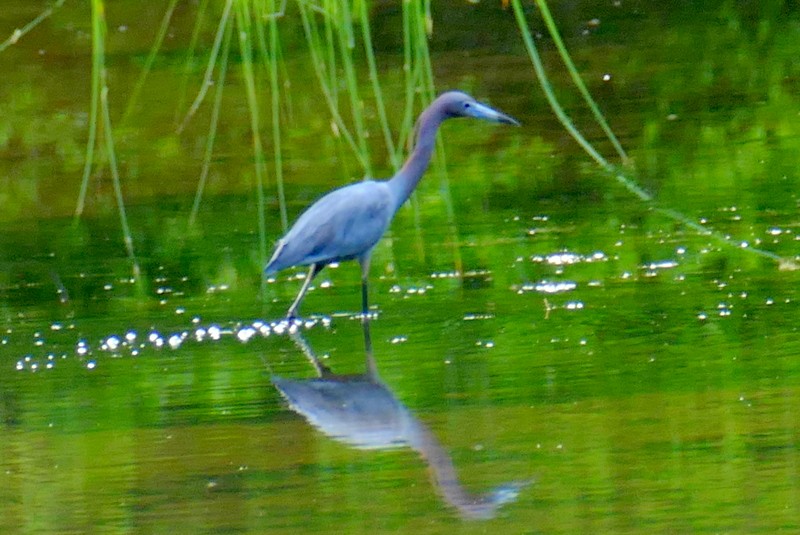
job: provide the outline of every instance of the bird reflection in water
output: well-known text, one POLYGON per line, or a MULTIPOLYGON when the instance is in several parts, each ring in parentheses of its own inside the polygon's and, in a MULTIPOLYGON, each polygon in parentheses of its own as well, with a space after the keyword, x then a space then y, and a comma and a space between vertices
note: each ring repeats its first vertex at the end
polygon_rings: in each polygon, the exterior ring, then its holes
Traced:
POLYGON ((450 456, 429 428, 409 411, 380 379, 372 351, 368 320, 363 324, 366 349, 366 373, 359 375, 337 375, 321 363, 299 330, 290 335, 317 372, 318 377, 304 380, 295 380, 273 377, 272 382, 288 402, 290 408, 302 416, 312 425, 331 438, 358 449, 386 449, 408 447, 418 452, 430 467, 433 482, 445 500, 455 508, 464 519, 490 519, 502 505, 516 500, 520 491, 529 482, 514 482, 503 485, 486 494, 474 494, 464 489, 459 481, 450 456))

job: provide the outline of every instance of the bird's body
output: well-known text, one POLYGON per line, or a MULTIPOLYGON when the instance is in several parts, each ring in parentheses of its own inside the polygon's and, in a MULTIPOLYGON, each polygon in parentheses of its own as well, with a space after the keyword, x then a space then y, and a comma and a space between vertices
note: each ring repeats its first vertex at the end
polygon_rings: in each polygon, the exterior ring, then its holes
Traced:
POLYGON ((480 103, 464 93, 454 91, 441 94, 420 116, 417 123, 417 142, 412 153, 400 171, 389 180, 381 181, 366 180, 333 190, 314 202, 297 220, 285 236, 279 240, 274 253, 265 269, 265 274, 270 275, 288 267, 308 265, 312 266, 299 294, 287 312, 287 317, 293 317, 312 280, 327 264, 356 259, 362 267, 362 313, 368 313, 367 280, 371 252, 387 229, 396 212, 411 194, 427 168, 434 148, 436 132, 441 122, 449 118, 467 116, 511 124, 518 124, 515 120, 480 103))
POLYGON ((331 263, 357 259, 376 245, 386 230, 394 214, 393 198, 385 181, 364 181, 336 189, 328 193, 314 203, 300 216, 287 234, 278 243, 276 250, 265 271, 269 275, 292 266, 331 263), (336 209, 343 204, 352 204, 353 208, 347 211, 336 209))

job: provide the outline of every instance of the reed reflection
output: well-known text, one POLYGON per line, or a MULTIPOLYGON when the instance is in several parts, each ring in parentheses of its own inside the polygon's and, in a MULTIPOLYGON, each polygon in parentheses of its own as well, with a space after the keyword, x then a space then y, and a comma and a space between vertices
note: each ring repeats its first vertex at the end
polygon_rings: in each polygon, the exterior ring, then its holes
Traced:
POLYGON ((358 375, 340 375, 334 373, 318 359, 311 347, 298 330, 290 336, 305 355, 317 373, 317 378, 298 380, 273 377, 272 382, 288 402, 290 408, 302 416, 312 425, 331 438, 358 449, 386 449, 407 447, 416 451, 430 467, 433 484, 444 498, 465 519, 488 519, 493 517, 501 506, 515 500, 527 482, 512 482, 501 486, 486 494, 475 494, 464 489, 459 480, 449 454, 428 427, 414 416, 395 396, 386 384, 381 381, 373 354, 368 321, 363 323, 366 352, 365 373, 358 375))

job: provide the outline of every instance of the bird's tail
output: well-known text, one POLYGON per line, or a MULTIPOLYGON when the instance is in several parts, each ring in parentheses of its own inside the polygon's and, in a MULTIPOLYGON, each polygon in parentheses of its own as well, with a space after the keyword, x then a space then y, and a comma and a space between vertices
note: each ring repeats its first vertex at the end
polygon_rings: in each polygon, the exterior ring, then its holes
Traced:
POLYGON ((281 268, 278 262, 279 257, 281 253, 284 248, 285 244, 284 240, 279 240, 277 244, 276 248, 272 256, 268 262, 264 270, 264 274, 268 276, 272 275, 278 272, 281 268))

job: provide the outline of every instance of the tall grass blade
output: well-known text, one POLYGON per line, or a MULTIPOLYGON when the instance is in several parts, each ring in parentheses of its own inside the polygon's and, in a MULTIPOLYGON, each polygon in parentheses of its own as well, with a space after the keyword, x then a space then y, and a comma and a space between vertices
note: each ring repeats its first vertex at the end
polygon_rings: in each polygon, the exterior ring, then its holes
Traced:
POLYGON ((380 125, 393 170, 395 173, 399 170, 402 163, 402 157, 400 152, 396 148, 389 126, 377 69, 370 28, 367 0, 362 0, 358 3, 360 8, 359 12, 363 43, 368 67, 369 77, 373 93, 376 103, 380 125))
MULTIPOLYGON (((463 262, 454 203, 447 168, 446 151, 441 136, 436 136, 437 156, 434 162, 434 166, 440 178, 439 185, 439 193, 444 203, 447 227, 455 271, 460 275, 464 274, 463 262)), ((419 61, 422 66, 424 79, 423 88, 428 100, 432 101, 436 95, 435 83, 428 39, 433 30, 433 26, 431 14, 431 0, 427 0, 417 7, 417 37, 419 61)))
POLYGON ((91 20, 92 26, 92 61, 90 110, 88 128, 89 128, 83 173, 74 216, 76 222, 83 214, 90 176, 94 160, 94 155, 97 135, 98 115, 101 89, 101 77, 105 68, 104 55, 104 49, 106 29, 103 0, 92 0, 91 20))
POLYGON ((227 24, 234 1, 235 0, 227 0, 222 14, 219 21, 214 43, 211 51, 201 87, 193 102, 177 130, 179 134, 184 130, 202 103, 209 89, 213 83, 213 72, 218 57, 224 34, 224 29, 227 24))
POLYGON ((596 120, 610 141, 624 163, 628 163, 628 157, 626 153, 608 124, 599 108, 587 89, 572 60, 564 44, 547 4, 546 0, 536 0, 544 21, 562 59, 574 83, 592 112, 596 120))
MULTIPOLYGON (((338 111, 339 91, 338 68, 338 59, 336 54, 337 48, 337 44, 334 27, 335 22, 334 19, 338 4, 336 0, 324 0, 325 7, 319 12, 323 17, 325 45, 323 48, 323 53, 320 57, 327 55, 327 61, 328 87, 334 102, 337 104, 338 111)), ((312 17, 312 21, 317 20, 312 17)))
MULTIPOLYGON (((527 51, 532 63, 541 87, 551 107, 559 120, 568 132, 593 159, 605 169, 611 169, 610 165, 580 133, 570 120, 558 101, 552 89, 540 58, 529 27, 524 15, 520 0, 511 0, 517 23, 527 51)), ((650 196, 643 191, 636 194, 643 200, 651 200, 650 196)))
POLYGON ((339 13, 334 30, 337 34, 343 72, 349 98, 352 118, 359 150, 363 156, 366 163, 365 172, 365 178, 372 178, 373 174, 367 142, 368 136, 363 115, 363 104, 359 96, 358 83, 353 60, 354 42, 351 15, 348 2, 339 2, 337 12, 339 13))
POLYGON ((520 32, 542 89, 551 107, 561 123, 570 134, 587 153, 605 170, 630 192, 658 212, 669 218, 727 245, 736 247, 748 252, 777 262, 781 269, 791 270, 800 268, 793 260, 781 257, 771 252, 744 244, 743 240, 738 240, 714 230, 704 227, 687 216, 675 210, 659 207, 653 197, 616 167, 603 158, 581 134, 572 123, 557 100, 548 79, 523 12, 520 0, 511 0, 512 5, 520 32))
POLYGON ((177 126, 181 116, 185 114, 184 109, 187 92, 189 77, 193 69, 193 60, 203 25, 204 17, 208 8, 209 0, 201 0, 199 6, 195 9, 196 17, 189 44, 187 50, 184 62, 184 66, 178 91, 178 100, 176 104, 174 121, 177 126))
POLYGON ((286 206, 283 179, 281 133, 280 124, 280 95, 278 69, 279 58, 277 17, 273 15, 275 11, 274 0, 254 0, 254 11, 267 13, 266 18, 269 24, 262 24, 256 19, 255 29, 260 57, 268 74, 270 86, 273 160, 282 231, 285 233, 288 228, 288 218, 286 206), (269 38, 267 34, 267 26, 269 26, 269 38))
POLYGON ((136 105, 142 90, 164 40, 178 0, 171 0, 162 19, 157 35, 146 60, 143 68, 131 93, 120 123, 122 125, 126 124, 136 105))
POLYGON ((266 206, 264 193, 265 179, 265 159, 262 141, 260 135, 260 115, 256 87, 253 57, 252 52, 252 22, 248 2, 239 1, 236 5, 236 17, 243 78, 244 78, 249 110, 251 131, 254 155, 254 167, 256 179, 260 265, 266 265, 267 259, 266 206))
POLYGON ((53 14, 53 12, 62 7, 65 1, 66 0, 57 0, 53 5, 46 8, 36 17, 21 28, 15 29, 7 39, 0 44, 0 52, 3 52, 7 48, 17 43, 20 39, 53 14))
POLYGON ((328 71, 319 51, 323 49, 319 42, 319 31, 313 19, 313 14, 309 13, 312 8, 308 7, 305 2, 298 2, 298 6, 312 60, 313 68, 322 92, 331 114, 336 131, 345 141, 365 172, 371 167, 364 154, 360 151, 359 147, 343 120, 339 112, 332 88, 328 80, 328 71))
POLYGON ((525 45, 537 76, 538 80, 551 108, 567 131, 589 155, 604 169, 615 176, 616 180, 642 201, 649 202, 653 200, 652 196, 627 177, 615 169, 606 159, 601 156, 576 128, 559 103, 553 91, 534 42, 531 32, 524 15, 520 0, 511 0, 516 19, 525 45))
POLYGON ((195 224, 210 169, 222 102, 229 58, 231 36, 233 32, 233 22, 230 18, 224 30, 225 33, 221 50, 221 58, 219 62, 219 69, 215 91, 215 97, 212 110, 201 172, 188 222, 190 228, 195 224))
POLYGON ((405 74, 405 98, 403 119, 399 133, 397 145, 399 149, 404 147, 409 151, 414 140, 412 131, 414 118, 414 105, 416 81, 412 51, 411 13, 409 7, 409 0, 404 0, 402 12, 403 28, 403 70, 405 74))
MULTIPOLYGON (((280 109, 281 101, 280 80, 278 69, 280 58, 280 42, 278 26, 276 17, 270 17, 269 22, 269 75, 271 98, 274 167, 282 229, 284 233, 288 230, 288 217, 283 178, 281 124, 280 119, 280 109)), ((275 9, 274 0, 269 0, 269 8, 272 13, 275 9)), ((281 10, 285 9, 285 3, 281 10)))
POLYGON ((132 263, 132 271, 134 280, 138 282, 140 279, 141 271, 134 250, 132 236, 128 222, 121 185, 114 146, 108 103, 108 88, 104 83, 101 93, 101 104, 106 150, 112 176, 113 187, 119 212, 125 248, 132 263))

